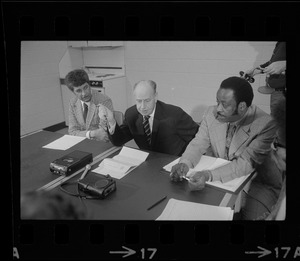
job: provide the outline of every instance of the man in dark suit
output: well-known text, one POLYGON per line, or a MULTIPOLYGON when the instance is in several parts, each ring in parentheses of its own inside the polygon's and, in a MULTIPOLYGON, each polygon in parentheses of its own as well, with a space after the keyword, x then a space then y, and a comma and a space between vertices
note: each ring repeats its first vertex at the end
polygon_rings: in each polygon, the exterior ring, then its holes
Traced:
POLYGON ((140 149, 148 150, 180 156, 183 153, 188 144, 194 137, 198 130, 199 126, 191 117, 179 107, 162 102, 157 99, 158 95, 156 89, 156 82, 149 80, 139 81, 134 87, 133 92, 136 101, 136 105, 126 109, 124 122, 120 127, 116 122, 111 111, 107 109, 107 115, 104 115, 108 118, 109 137, 112 143, 117 146, 120 146, 133 138, 140 149), (148 122, 145 118, 150 115, 148 122))

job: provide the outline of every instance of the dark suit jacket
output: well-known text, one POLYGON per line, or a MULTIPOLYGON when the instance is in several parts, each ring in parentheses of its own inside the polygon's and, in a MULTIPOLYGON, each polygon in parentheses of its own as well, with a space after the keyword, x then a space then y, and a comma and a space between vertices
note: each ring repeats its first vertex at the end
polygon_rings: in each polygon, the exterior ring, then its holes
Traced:
MULTIPOLYGON (((271 58, 270 61, 267 62, 261 65, 259 65, 263 68, 267 67, 268 66, 272 63, 278 61, 282 61, 286 60, 286 42, 277 42, 275 47, 271 58)), ((285 88, 286 86, 286 75, 284 74, 272 74, 268 79, 268 83, 271 88, 275 88, 276 89, 281 88, 285 88)))
POLYGON ((120 146, 133 138, 140 149, 150 150, 158 152, 180 156, 184 151, 189 142, 193 139, 198 130, 199 126, 189 115, 180 108, 176 106, 167 104, 157 100, 153 124, 151 140, 151 147, 147 143, 142 124, 143 118, 141 114, 137 110, 135 105, 126 110, 124 124, 120 126, 116 125, 115 131, 113 135, 109 135, 112 143, 117 146, 120 146))

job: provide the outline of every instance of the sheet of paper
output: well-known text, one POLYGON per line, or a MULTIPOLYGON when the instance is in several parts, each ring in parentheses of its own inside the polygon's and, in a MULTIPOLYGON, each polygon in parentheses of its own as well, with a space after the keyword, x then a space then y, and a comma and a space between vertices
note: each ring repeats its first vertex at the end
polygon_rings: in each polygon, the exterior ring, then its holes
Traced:
MULTIPOLYGON (((189 177, 192 173, 196 171, 200 171, 206 169, 211 170, 222 166, 226 164, 230 163, 230 161, 224 159, 212 157, 204 155, 203 155, 200 160, 196 167, 194 169, 190 169, 188 173, 187 172, 187 177, 189 177)), ((225 183, 223 183, 219 181, 207 182, 207 184, 227 190, 233 192, 235 192, 239 187, 247 178, 250 174, 249 175, 243 176, 232 180, 225 183)), ((180 158, 179 158, 163 167, 166 171, 171 172, 172 166, 178 163, 180 158)))
POLYGON ((248 177, 251 174, 248 174, 248 175, 233 179, 233 180, 223 183, 219 181, 207 182, 206 183, 213 186, 217 187, 233 192, 235 192, 240 186, 248 177))
MULTIPOLYGON (((192 173, 192 172, 196 171, 207 170, 205 169, 211 170, 224 165, 230 163, 230 161, 224 159, 212 157, 210 156, 202 155, 199 162, 195 167, 195 168, 189 170, 188 174, 192 173)), ((180 158, 177 159, 163 167, 165 170, 170 172, 173 166, 179 162, 180 158)))
POLYGON ((121 163, 115 161, 114 159, 106 158, 101 162, 97 168, 92 171, 95 172, 99 174, 105 175, 109 174, 112 177, 119 179, 126 175, 128 171, 128 170, 132 168, 130 165, 128 165, 121 163))
POLYGON ((145 161, 149 154, 149 153, 141 151, 141 150, 130 148, 125 146, 124 145, 122 149, 119 154, 119 155, 127 158, 131 158, 136 162, 140 163, 145 161))
POLYGON ((120 179, 126 175, 135 168, 143 162, 144 162, 149 154, 149 153, 145 152, 135 149, 129 148, 124 146, 118 155, 117 155, 112 158, 107 158, 102 161, 97 168, 92 171, 95 172, 99 174, 106 175, 108 174, 114 178, 120 179))
POLYGON ((143 161, 129 157, 127 157, 119 154, 115 156, 114 155, 113 159, 118 162, 127 164, 128 165, 132 166, 136 166, 142 163, 143 161))
POLYGON ((42 147, 44 148, 60 150, 66 150, 80 142, 85 139, 86 139, 86 137, 82 137, 70 135, 65 135, 60 138, 42 147))
POLYGON ((156 220, 232 220, 233 218, 234 210, 228 207, 222 207, 203 204, 185 201, 178 200, 171 198, 168 202, 165 208, 161 214, 156 220))

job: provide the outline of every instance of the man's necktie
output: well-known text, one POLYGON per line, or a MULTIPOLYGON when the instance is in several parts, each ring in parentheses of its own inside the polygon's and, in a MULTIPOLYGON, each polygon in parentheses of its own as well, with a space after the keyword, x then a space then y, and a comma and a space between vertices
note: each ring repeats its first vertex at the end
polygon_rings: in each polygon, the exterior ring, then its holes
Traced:
POLYGON ((151 142, 151 133, 149 121, 150 116, 148 114, 147 116, 143 116, 143 123, 144 131, 146 136, 147 142, 150 146, 151 142))
POLYGON ((88 113, 88 106, 85 102, 84 105, 83 117, 85 122, 86 122, 86 118, 88 113))
POLYGON ((225 154, 225 157, 228 161, 229 157, 229 149, 232 139, 233 136, 236 129, 236 125, 232 124, 229 123, 228 126, 226 136, 225 154))

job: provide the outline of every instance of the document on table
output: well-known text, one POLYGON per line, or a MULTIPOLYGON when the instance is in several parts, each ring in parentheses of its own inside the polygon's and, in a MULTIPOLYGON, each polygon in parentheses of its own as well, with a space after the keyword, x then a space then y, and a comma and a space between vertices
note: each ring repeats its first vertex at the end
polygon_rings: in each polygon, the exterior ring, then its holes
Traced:
MULTIPOLYGON (((188 177, 194 172, 204 170, 212 170, 230 163, 230 161, 224 159, 212 157, 210 156, 202 155, 202 156, 199 162, 195 167, 195 168, 189 170, 188 174, 187 172, 187 177, 188 177)), ((205 182, 209 185, 221 188, 227 190, 231 192, 235 192, 239 187, 247 178, 250 174, 248 174, 248 175, 233 179, 233 180, 223 183, 220 181, 205 182)), ((172 162, 163 167, 167 172, 171 172, 172 166, 178 163, 180 159, 180 157, 172 162)))
POLYGON ((66 150, 80 142, 85 139, 86 139, 86 137, 82 137, 71 135, 65 135, 56 140, 42 147, 44 148, 62 150, 66 150))
POLYGON ((178 200, 171 198, 168 202, 165 208, 161 214, 156 220, 232 220, 233 218, 234 210, 228 207, 224 207, 208 205, 204 204, 185 201, 178 200))
POLYGON ((119 154, 115 156, 112 158, 107 158, 102 161, 97 168, 92 171, 95 172, 99 174, 107 175, 108 174, 113 177, 119 179, 123 177, 135 168, 145 161, 149 154, 149 153, 141 151, 140 150, 127 147, 123 146, 123 147, 119 154))

